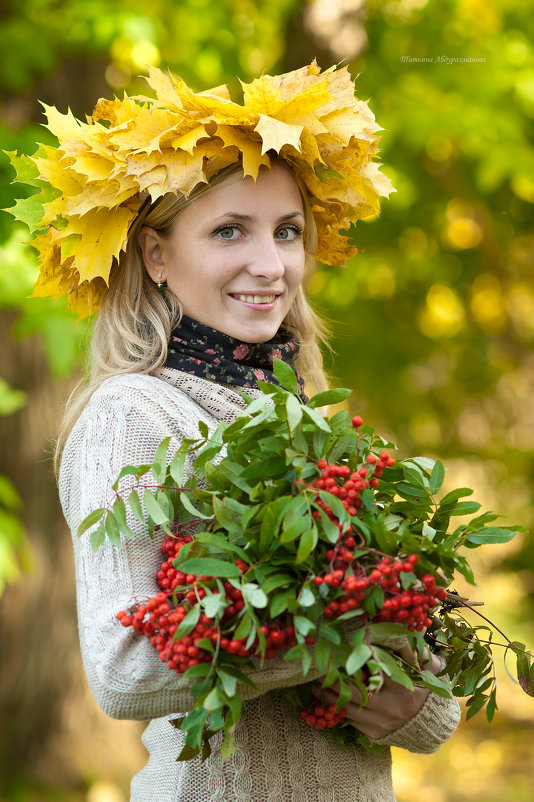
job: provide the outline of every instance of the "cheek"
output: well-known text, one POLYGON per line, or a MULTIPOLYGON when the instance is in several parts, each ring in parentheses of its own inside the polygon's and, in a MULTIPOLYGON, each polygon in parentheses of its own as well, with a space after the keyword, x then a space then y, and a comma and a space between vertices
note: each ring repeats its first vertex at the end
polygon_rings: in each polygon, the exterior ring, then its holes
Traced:
POLYGON ((294 294, 297 292, 303 281, 305 272, 305 259, 304 257, 296 263, 292 272, 291 279, 291 288, 294 294))

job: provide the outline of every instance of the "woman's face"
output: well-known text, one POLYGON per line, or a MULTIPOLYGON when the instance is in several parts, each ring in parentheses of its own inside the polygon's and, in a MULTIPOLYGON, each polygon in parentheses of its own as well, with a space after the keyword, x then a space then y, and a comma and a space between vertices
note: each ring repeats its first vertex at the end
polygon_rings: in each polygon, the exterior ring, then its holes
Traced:
POLYGON ((186 207, 177 218, 169 238, 165 239, 148 227, 141 229, 140 242, 146 267, 153 280, 157 281, 159 274, 179 300, 186 315, 237 339, 250 343, 266 342, 274 337, 292 305, 303 277, 305 262, 303 239, 304 220, 303 205, 299 190, 290 172, 276 163, 271 170, 261 169, 256 182, 249 176, 218 186, 186 207))

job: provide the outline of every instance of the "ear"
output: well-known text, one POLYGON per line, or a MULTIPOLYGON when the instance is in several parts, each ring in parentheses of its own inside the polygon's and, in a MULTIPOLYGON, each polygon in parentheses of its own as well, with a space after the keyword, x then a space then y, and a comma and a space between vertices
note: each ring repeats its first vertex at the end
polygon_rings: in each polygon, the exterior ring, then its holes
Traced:
POLYGON ((159 234, 153 229, 147 226, 141 228, 139 235, 139 244, 145 267, 152 280, 156 283, 167 280, 166 266, 164 258, 163 240, 159 234))

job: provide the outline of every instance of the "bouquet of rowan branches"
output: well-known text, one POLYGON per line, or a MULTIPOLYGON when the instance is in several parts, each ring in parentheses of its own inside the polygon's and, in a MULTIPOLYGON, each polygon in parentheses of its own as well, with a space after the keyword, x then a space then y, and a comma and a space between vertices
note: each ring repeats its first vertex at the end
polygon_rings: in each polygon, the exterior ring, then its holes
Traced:
POLYGON ((223 729, 223 756, 233 753, 233 730, 243 710, 239 684, 254 684, 254 669, 277 656, 301 662, 304 677, 314 665, 326 689, 336 683, 340 701, 328 708, 313 696, 311 682, 287 691, 305 722, 335 738, 341 747, 354 742, 373 750, 380 749, 346 722, 344 707, 356 687, 364 704, 386 677, 410 689, 419 684, 442 696, 467 697, 468 718, 485 707, 490 722, 497 706, 493 653, 494 629, 505 638, 504 648, 516 656, 518 682, 526 693, 533 696, 534 664, 524 644, 511 641, 485 618, 478 627, 465 618, 466 611, 476 611, 475 604, 449 588, 457 571, 472 585, 475 579, 466 553, 479 546, 510 541, 519 528, 493 525, 498 515, 481 511, 469 488, 458 488, 437 499, 446 472, 442 462, 420 457, 396 460, 390 455, 393 446, 344 410, 327 419, 319 408, 345 401, 351 391, 336 389, 315 395, 306 404, 298 399, 295 374, 283 361, 275 360, 274 371, 280 386, 258 381, 263 396, 249 401, 244 415, 231 424, 222 423, 213 434, 200 422, 198 439, 184 441, 168 460, 172 437, 160 443, 152 465, 124 466, 114 484, 115 497, 108 507, 95 510, 80 524, 79 535, 92 528, 91 543, 96 551, 107 536, 115 546, 132 534, 126 515, 127 506, 149 531, 164 530, 163 559, 156 578, 160 590, 150 599, 133 599, 130 607, 117 613, 120 622, 149 640, 169 669, 190 677, 196 707, 174 724, 187 734, 180 760, 209 755, 211 736, 223 729), (439 649, 444 665, 438 676, 403 657, 398 649, 406 643, 422 658, 428 648, 439 649), (128 489, 121 489, 121 480, 128 475, 128 489), (461 516, 471 516, 467 522, 453 524, 461 516))

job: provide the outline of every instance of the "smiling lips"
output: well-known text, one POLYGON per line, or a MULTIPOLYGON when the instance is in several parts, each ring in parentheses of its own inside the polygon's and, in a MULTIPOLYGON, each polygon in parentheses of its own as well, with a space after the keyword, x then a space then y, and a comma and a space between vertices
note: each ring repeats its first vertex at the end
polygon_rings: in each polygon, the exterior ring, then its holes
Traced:
POLYGON ((232 294, 232 297, 244 303, 251 304, 272 304, 275 300, 277 296, 276 294, 263 295, 249 294, 232 294))

